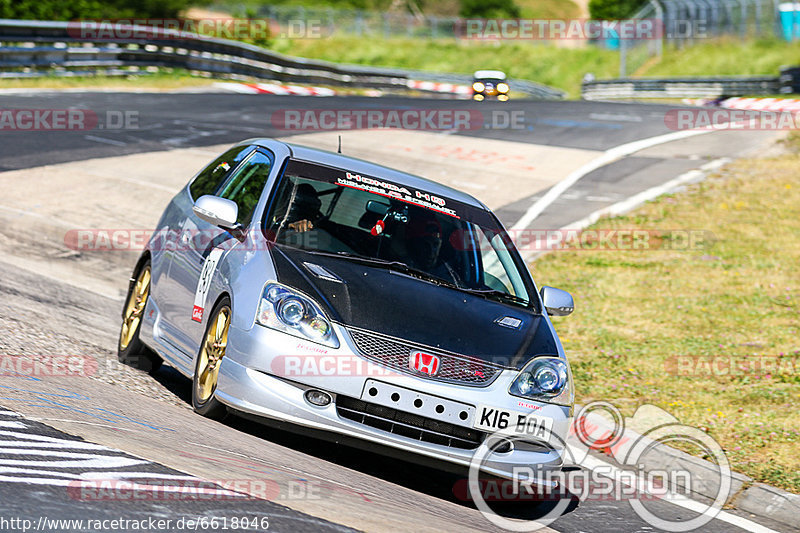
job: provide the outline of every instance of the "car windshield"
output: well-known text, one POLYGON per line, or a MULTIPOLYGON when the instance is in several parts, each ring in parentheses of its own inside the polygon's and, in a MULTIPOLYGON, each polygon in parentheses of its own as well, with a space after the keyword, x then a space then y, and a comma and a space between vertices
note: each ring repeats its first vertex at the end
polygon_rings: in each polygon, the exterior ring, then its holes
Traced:
POLYGON ((268 239, 278 244, 315 253, 332 254, 388 268, 395 268, 432 282, 515 304, 527 306, 530 300, 524 274, 508 236, 488 211, 409 186, 374 177, 307 162, 291 160, 274 195, 264 221, 264 230, 268 239))

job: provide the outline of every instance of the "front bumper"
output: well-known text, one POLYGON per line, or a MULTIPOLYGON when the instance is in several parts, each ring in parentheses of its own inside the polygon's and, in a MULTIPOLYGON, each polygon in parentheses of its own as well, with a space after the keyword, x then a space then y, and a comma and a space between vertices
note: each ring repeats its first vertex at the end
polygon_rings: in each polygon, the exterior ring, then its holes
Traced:
MULTIPOLYGON (((506 392, 517 372, 506 370, 487 387, 460 386, 392 372, 368 362, 356 373, 306 373, 302 375, 288 375, 281 370, 282 363, 288 355, 317 359, 328 358, 361 359, 348 334, 339 325, 335 326, 341 345, 339 349, 330 349, 257 325, 249 330, 230 329, 226 356, 222 361, 216 395, 217 399, 235 410, 320 431, 337 433, 352 438, 462 467, 469 467, 475 450, 458 440, 458 445, 448 445, 407 430, 404 435, 377 424, 369 424, 352 413, 353 406, 369 402, 375 410, 408 413, 417 420, 424 417, 428 425, 454 426, 459 436, 485 433, 471 428, 477 405, 488 405, 511 410, 521 410, 518 399, 506 392), (390 400, 392 391, 408 392, 408 396, 439 399, 434 403, 448 407, 440 414, 415 406, 412 399, 390 400), (320 407, 307 402, 304 395, 310 387, 329 393, 334 398, 330 404, 320 407), (371 397, 367 388, 374 390, 376 385, 385 392, 371 397), (342 406, 337 405, 337 397, 342 397, 342 406)), ((551 440, 550 446, 520 445, 505 453, 491 453, 481 466, 482 471, 502 477, 511 477, 515 466, 534 467, 544 472, 559 470, 563 462, 564 448, 551 440)), ((557 442, 563 443, 568 429, 570 408, 545 403, 525 402, 539 416, 552 418, 557 442)))

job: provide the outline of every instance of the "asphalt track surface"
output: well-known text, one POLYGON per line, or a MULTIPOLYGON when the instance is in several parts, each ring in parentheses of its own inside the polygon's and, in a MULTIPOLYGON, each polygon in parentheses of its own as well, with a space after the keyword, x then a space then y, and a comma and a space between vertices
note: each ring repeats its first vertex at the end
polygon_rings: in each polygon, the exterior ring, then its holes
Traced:
POLYGON ((273 137, 289 135, 293 132, 274 127, 271 118, 274 113, 289 109, 361 109, 466 109, 479 111, 491 121, 491 110, 523 112, 524 126, 521 130, 508 128, 465 130, 460 134, 556 146, 603 150, 621 144, 671 131, 664 123, 664 113, 672 106, 631 105, 585 102, 557 102, 517 101, 510 105, 494 102, 483 104, 453 100, 429 100, 387 97, 380 98, 352 97, 318 98, 284 96, 224 94, 78 93, 35 93, 30 96, 0 95, 0 109, 86 109, 96 112, 102 123, 108 112, 138 112, 138 129, 97 129, 72 133, 58 132, 2 132, 0 154, 0 170, 9 170, 62 162, 189 146, 200 146, 238 142, 244 138, 262 136, 273 137))
MULTIPOLYGON (((231 501, 211 504, 194 502, 75 502, 62 485, 15 482, 0 477, 0 515, 37 520, 45 514, 51 518, 143 518, 149 516, 178 519, 201 516, 269 516, 272 531, 346 530, 341 524, 360 524, 364 530, 493 530, 473 506, 454 495, 453 487, 461 478, 411 463, 274 429, 267 430, 237 417, 222 424, 202 419, 186 407, 190 383, 167 366, 156 373, 152 380, 175 398, 167 403, 87 378, 66 380, 31 380, 23 376, 3 376, 0 403, 0 429, 71 440, 73 434, 108 448, 96 453, 145 459, 137 468, 152 474, 197 476, 203 479, 230 479, 236 475, 201 454, 193 456, 186 451, 220 449, 218 458, 237 457, 272 466, 269 474, 281 483, 298 479, 333 483, 348 490, 323 492, 323 500, 231 501)), ((669 106, 568 102, 514 102, 510 105, 396 98, 302 98, 259 95, 173 94, 56 93, 0 97, 0 108, 90 109, 102 116, 108 111, 137 111, 138 129, 79 132, 0 132, 0 171, 141 152, 236 142, 246 137, 285 136, 291 132, 272 128, 269 114, 284 109, 362 109, 415 108, 500 110, 519 109, 525 114, 524 129, 480 129, 453 134, 603 151, 625 143, 671 132, 662 120, 669 106)), ((68 284, 26 272, 0 262, 0 320, 13 323, 0 340, 4 352, 29 344, 46 347, 57 338, 60 350, 114 353, 121 301, 76 290, 68 284)), ((605 183, 614 193, 614 184, 628 177, 620 197, 672 177, 712 157, 734 157, 756 143, 752 138, 726 138, 724 132, 702 145, 690 144, 688 150, 701 153, 702 159, 654 154, 615 163, 588 176, 580 185, 591 190, 593 183, 605 183)), ((657 530, 635 514, 626 500, 575 500, 551 528, 560 531, 612 532, 657 530)), ((540 219, 576 221, 597 207, 598 202, 576 193, 566 214, 564 204, 555 204, 540 219)), ((692 513, 666 502, 653 501, 650 508, 663 518, 684 518, 692 513)), ((536 518, 544 509, 528 505, 518 505, 502 511, 512 518, 536 518)), ((504 222, 511 224, 532 199, 517 199, 502 210, 504 222)), ((0 476, 12 476, 16 455, 0 446, 0 476)), ((703 527, 702 531, 723 532, 743 530, 717 519, 703 527)), ((758 522, 781 532, 790 529, 758 518, 758 522)), ((87 475, 85 470, 64 469, 63 474, 87 475)), ((733 510, 732 515, 753 518, 733 510)))

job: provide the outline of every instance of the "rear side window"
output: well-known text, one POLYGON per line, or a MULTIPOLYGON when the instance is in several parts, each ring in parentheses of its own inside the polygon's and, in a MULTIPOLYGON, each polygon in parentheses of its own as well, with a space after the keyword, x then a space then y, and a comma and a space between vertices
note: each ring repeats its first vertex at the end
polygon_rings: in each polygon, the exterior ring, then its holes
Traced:
POLYGON ((201 171, 196 177, 189 188, 192 199, 196 200, 202 196, 207 195, 214 195, 224 180, 237 165, 253 148, 252 147, 237 147, 227 151, 201 171))

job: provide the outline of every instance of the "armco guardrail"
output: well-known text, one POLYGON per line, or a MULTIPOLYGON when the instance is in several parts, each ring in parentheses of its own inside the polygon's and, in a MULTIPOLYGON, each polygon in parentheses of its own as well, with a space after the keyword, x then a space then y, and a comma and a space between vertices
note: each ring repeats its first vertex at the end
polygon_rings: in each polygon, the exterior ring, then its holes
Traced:
MULTIPOLYGON (((115 26, 114 35, 80 22, 55 22, 0 19, 0 78, 16 78, 49 75, 70 75, 87 74, 122 75, 147 68, 178 68, 230 78, 246 77, 292 83, 310 83, 371 88, 406 90, 411 79, 470 84, 472 80, 468 75, 448 74, 346 65, 287 56, 245 43, 144 26, 115 26)), ((565 96, 563 92, 531 81, 511 79, 513 89, 541 99, 559 99, 565 96)))
POLYGON ((723 96, 778 94, 785 83, 778 77, 721 77, 717 78, 635 79, 618 79, 585 81, 582 85, 582 98, 589 100, 617 99, 628 98, 713 98, 723 96))

